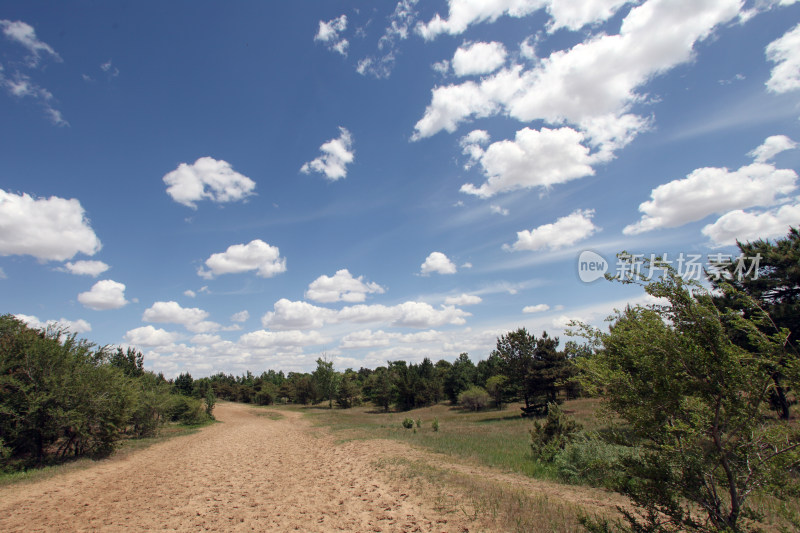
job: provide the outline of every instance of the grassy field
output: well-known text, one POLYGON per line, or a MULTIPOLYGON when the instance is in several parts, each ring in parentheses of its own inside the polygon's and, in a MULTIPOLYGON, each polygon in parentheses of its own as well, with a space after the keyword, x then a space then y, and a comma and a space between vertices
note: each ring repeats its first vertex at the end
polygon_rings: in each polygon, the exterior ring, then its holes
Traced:
MULTIPOLYGON (((315 424, 329 426, 340 440, 383 438, 399 440, 417 445, 434 451, 472 460, 479 463, 506 471, 523 473, 536 478, 556 480, 556 474, 551 465, 543 465, 531 459, 529 431, 533 422, 520 416, 519 404, 508 405, 502 410, 490 410, 472 412, 442 404, 434 406, 402 412, 382 413, 369 406, 349 409, 301 408, 315 424), (401 424, 406 417, 414 420, 414 429, 406 429, 401 424), (438 420, 439 430, 435 432, 432 426, 434 420, 438 420)), ((596 429, 599 423, 594 413, 599 404, 597 399, 579 399, 566 402, 563 407, 569 415, 573 416, 587 429, 596 429)))
MULTIPOLYGON (((331 410, 324 406, 305 407, 289 406, 277 408, 299 409, 315 424, 330 428, 339 441, 370 439, 394 439, 473 463, 553 482, 560 482, 554 465, 536 462, 531 455, 529 431, 534 421, 520 417, 519 404, 508 405, 502 410, 471 412, 444 404, 409 411, 384 413, 371 406, 331 410), (412 429, 405 429, 402 423, 407 417, 415 421, 412 429), (433 421, 438 420, 439 430, 434 432, 433 421)), ((583 514, 595 514, 597 510, 525 493, 452 471, 448 471, 417 462, 394 459, 379 466, 407 479, 425 478, 430 482, 455 485, 461 488, 472 511, 487 514, 502 522, 505 528, 518 531, 570 531, 583 530, 578 524, 578 517, 583 514)), ((765 495, 754 495, 753 504, 766 518, 765 531, 790 531, 800 527, 800 502, 781 502, 765 495)), ((609 425, 598 413, 601 403, 599 399, 580 399, 565 402, 561 407, 587 430, 597 430, 609 425)), ((450 503, 451 507, 458 509, 458 503, 450 503)))
MULTIPOLYGON (((393 439, 447 455, 460 462, 492 467, 501 472, 522 473, 549 483, 558 480, 554 467, 532 460, 529 431, 533 424, 532 419, 520 417, 520 404, 510 404, 499 410, 493 409, 475 412, 440 404, 410 411, 384 413, 370 406, 330 410, 325 406, 303 407, 285 405, 276 409, 298 409, 316 425, 329 428, 339 441, 374 439, 393 439), (413 428, 405 429, 402 423, 407 418, 414 420, 413 428), (438 432, 433 429, 433 421, 438 421, 438 432)), ((446 512, 486 518, 501 531, 547 531, 562 532, 583 531, 578 518, 583 515, 614 517, 613 508, 586 508, 545 491, 532 491, 498 480, 468 474, 440 465, 434 465, 418 460, 394 457, 379 462, 376 467, 391 474, 392 478, 406 480, 412 488, 415 483, 424 483, 435 488, 437 506, 446 512)), ((599 400, 580 399, 566 402, 563 406, 567 413, 576 418, 586 429, 597 429, 601 424, 595 415, 599 400)))

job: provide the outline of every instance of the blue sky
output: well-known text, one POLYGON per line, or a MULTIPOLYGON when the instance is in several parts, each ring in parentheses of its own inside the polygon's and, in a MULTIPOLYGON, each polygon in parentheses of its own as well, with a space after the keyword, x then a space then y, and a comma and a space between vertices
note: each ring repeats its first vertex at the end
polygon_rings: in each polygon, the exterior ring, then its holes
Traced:
POLYGON ((475 361, 487 357, 498 335, 521 326, 561 336, 570 318, 600 325, 614 307, 645 300, 641 289, 600 280, 585 284, 578 273, 578 257, 587 249, 601 256, 613 272, 617 251, 698 258, 705 265, 710 255, 735 253, 735 239, 778 238, 800 222, 800 149, 800 2, 793 0, 441 0, 392 2, 48 2, 6 1, 0 8, 0 309, 38 326, 57 321, 98 344, 134 346, 145 353, 146 367, 173 376, 186 370, 196 377, 221 371, 310 370, 323 352, 340 368, 383 365, 388 360, 452 359, 464 351, 475 361))

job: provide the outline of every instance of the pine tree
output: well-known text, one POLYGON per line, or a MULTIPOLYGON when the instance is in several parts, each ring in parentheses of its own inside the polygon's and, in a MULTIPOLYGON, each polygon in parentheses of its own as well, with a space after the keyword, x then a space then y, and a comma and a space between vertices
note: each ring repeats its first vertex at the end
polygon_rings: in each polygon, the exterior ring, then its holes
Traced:
MULTIPOLYGON (((791 227, 787 237, 771 243, 766 240, 759 240, 749 243, 736 242, 743 260, 722 264, 713 264, 714 268, 707 274, 712 285, 718 290, 725 282, 756 300, 772 320, 769 329, 784 328, 788 331, 787 345, 792 349, 786 351, 788 359, 779 360, 772 369, 773 387, 770 401, 783 419, 789 419, 791 402, 788 397, 790 392, 785 377, 785 366, 797 360, 800 349, 800 230, 791 227), (748 273, 749 268, 754 266, 759 266, 748 273)), ((715 296, 715 303, 719 306, 746 311, 736 301, 725 295, 715 296)), ((747 349, 749 343, 746 337, 740 335, 735 341, 747 349)))

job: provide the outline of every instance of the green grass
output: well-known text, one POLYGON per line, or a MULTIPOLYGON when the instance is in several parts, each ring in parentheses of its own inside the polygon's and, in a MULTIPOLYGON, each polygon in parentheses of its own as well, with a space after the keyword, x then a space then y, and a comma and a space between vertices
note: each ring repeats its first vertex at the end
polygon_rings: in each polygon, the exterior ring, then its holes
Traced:
POLYGON ((5 486, 20 483, 39 481, 74 471, 82 470, 92 466, 103 460, 123 458, 138 451, 145 449, 155 444, 177 437, 193 434, 203 427, 216 422, 211 420, 203 423, 190 425, 171 423, 160 428, 157 436, 141 438, 121 440, 110 457, 102 459, 82 458, 74 459, 58 464, 29 469, 24 471, 0 472, 0 486, 5 486))
MULTIPOLYGON (((270 410, 264 410, 266 411, 256 412, 256 415, 259 416, 268 418, 272 420, 279 420, 285 418, 285 415, 279 412, 270 410)), ((257 406, 260 407, 262 406, 257 406)))
MULTIPOLYGON (((307 408, 301 410, 316 424, 330 427, 341 441, 357 439, 382 438, 399 440, 437 452, 460 457, 507 471, 522 473, 532 477, 555 480, 557 476, 553 466, 535 461, 531 456, 529 431, 533 420, 520 417, 519 404, 512 404, 501 410, 488 410, 477 412, 469 412, 442 404, 405 412, 380 413, 372 407, 359 407, 346 410, 307 408), (422 428, 406 429, 401 426, 404 418, 422 419, 422 428), (433 419, 438 419, 439 431, 433 431, 432 426, 433 419)), ((598 423, 594 414, 599 401, 590 399, 580 399, 564 403, 564 409, 588 429, 598 428, 598 423)))

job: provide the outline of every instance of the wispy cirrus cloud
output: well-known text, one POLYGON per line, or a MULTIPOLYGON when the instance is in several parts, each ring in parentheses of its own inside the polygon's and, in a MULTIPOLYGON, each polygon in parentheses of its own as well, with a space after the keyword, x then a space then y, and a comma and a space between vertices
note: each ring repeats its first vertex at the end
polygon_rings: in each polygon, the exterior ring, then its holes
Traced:
POLYGON ((10 59, 11 71, 7 71, 4 66, 0 63, 0 85, 13 97, 18 99, 27 98, 37 101, 50 121, 57 126, 69 126, 62 113, 56 107, 55 99, 52 93, 37 83, 32 77, 44 58, 58 62, 62 62, 60 55, 49 45, 37 37, 35 30, 32 26, 24 22, 0 19, 0 29, 5 38, 15 44, 22 47, 27 53, 18 60, 11 51, 10 59))

